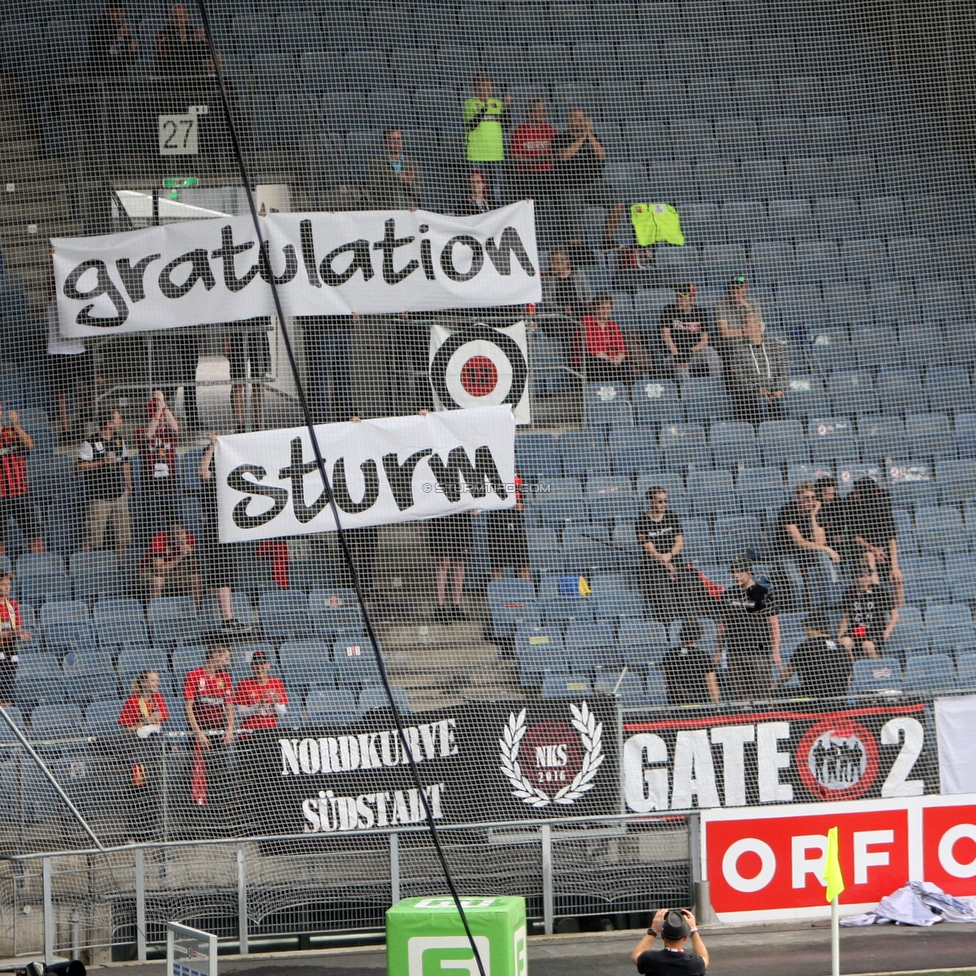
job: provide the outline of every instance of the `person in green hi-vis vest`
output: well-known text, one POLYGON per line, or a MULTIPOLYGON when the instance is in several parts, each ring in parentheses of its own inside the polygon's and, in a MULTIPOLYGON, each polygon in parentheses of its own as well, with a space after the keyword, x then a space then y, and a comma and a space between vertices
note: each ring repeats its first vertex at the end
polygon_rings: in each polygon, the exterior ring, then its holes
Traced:
POLYGON ((488 74, 478 72, 473 77, 474 97, 466 100, 463 109, 463 117, 466 133, 466 158, 472 171, 478 171, 484 174, 488 181, 488 188, 496 205, 501 204, 505 154, 504 143, 504 131, 510 123, 508 110, 512 100, 511 94, 506 94, 503 99, 493 98, 493 80, 488 74))

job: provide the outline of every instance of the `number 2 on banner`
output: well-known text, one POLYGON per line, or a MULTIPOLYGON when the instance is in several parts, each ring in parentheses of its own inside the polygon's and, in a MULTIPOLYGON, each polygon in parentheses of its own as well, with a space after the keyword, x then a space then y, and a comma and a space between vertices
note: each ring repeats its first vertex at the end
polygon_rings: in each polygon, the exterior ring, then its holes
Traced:
POLYGON ((160 155, 177 155, 198 154, 198 127, 196 114, 186 115, 158 115, 158 129, 159 151, 160 155))
POLYGON ((912 771, 924 745, 924 729, 916 719, 904 715, 890 720, 882 727, 880 739, 882 745, 897 745, 904 734, 902 746, 881 788, 881 797, 901 797, 922 795, 924 791, 924 783, 920 780, 907 780, 908 776, 912 771))

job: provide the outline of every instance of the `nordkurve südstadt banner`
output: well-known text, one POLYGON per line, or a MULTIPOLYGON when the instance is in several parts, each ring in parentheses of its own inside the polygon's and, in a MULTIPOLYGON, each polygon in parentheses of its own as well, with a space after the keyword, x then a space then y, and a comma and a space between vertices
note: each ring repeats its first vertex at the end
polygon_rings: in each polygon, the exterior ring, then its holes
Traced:
POLYGON ((473 511, 510 508, 516 504, 514 455, 515 419, 510 405, 503 405, 317 426, 315 430, 331 491, 325 489, 306 428, 280 429, 220 437, 215 456, 220 541, 226 543, 315 533, 337 529, 329 495, 334 497, 343 529, 420 520, 473 511))
MULTIPOLYGON (((615 704, 611 699, 564 700, 523 703, 469 703, 402 717, 406 738, 434 819, 443 825, 619 813, 615 704)), ((401 740, 388 713, 376 711, 350 727, 325 727, 298 732, 269 729, 256 734, 240 747, 247 752, 239 767, 247 781, 243 786, 257 820, 271 833, 337 833, 422 824, 425 813, 401 740)))
POLYGON ((939 792, 938 761, 926 727, 924 702, 904 701, 812 709, 808 703, 778 704, 730 713, 675 714, 625 722, 621 763, 623 790, 628 811, 643 813, 657 811, 913 796, 939 792))
POLYGON ((61 335, 82 337, 237 321, 276 314, 270 284, 275 281, 286 316, 402 313, 540 302, 541 292, 533 203, 523 201, 473 217, 453 217, 420 210, 273 214, 260 218, 265 245, 262 249, 250 216, 191 221, 111 235, 51 240, 61 335))

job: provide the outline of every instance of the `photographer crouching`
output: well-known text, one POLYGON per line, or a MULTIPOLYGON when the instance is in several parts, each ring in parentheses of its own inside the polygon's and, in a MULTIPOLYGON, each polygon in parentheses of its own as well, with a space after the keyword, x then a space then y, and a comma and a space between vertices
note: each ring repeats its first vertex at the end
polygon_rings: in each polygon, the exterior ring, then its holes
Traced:
POLYGON ((704 976, 709 960, 708 952, 699 934, 694 914, 686 909, 660 909, 656 913, 646 934, 637 945, 631 955, 639 973, 649 976, 704 976), (654 951, 652 947, 658 935, 664 939, 664 949, 654 951), (689 936, 692 940, 692 952, 686 952, 684 946, 689 936))

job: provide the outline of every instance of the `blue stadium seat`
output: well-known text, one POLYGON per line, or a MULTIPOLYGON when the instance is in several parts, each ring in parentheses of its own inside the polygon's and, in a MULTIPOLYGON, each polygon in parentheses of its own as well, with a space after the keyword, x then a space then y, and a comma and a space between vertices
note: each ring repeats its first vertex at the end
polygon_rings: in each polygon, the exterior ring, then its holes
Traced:
POLYGON ((660 466, 660 457, 657 446, 657 440, 653 430, 645 428, 615 427, 609 431, 609 450, 614 472, 618 476, 632 476, 640 470, 649 470, 660 466))
POLYGON ((704 427, 696 424, 665 424, 660 427, 659 440, 665 468, 675 471, 692 464, 703 465, 710 464, 711 456, 707 445, 704 427))
POLYGON ((201 638, 203 630, 202 623, 197 614, 196 605, 191 597, 163 597, 149 600, 147 607, 147 620, 154 644, 174 644, 178 642, 190 643, 201 638))
POLYGON ((518 434, 515 441, 516 466, 523 478, 532 483, 562 476, 562 467, 555 436, 547 433, 518 434))
POLYGON ((780 469, 773 467, 744 468, 739 471, 737 482, 737 490, 744 513, 759 513, 769 511, 776 511, 785 504, 786 494, 780 469))
POLYGON ((584 476, 589 469, 599 470, 605 469, 606 453, 605 441, 602 435, 591 431, 580 430, 565 432, 559 439, 559 450, 562 460, 563 471, 566 476, 584 476))
POLYGON ((585 389, 585 400, 587 423, 591 428, 607 425, 633 425, 634 421, 626 385, 611 383, 589 382, 585 389))
POLYGON ((33 653, 22 654, 15 677, 14 700, 18 707, 28 710, 39 704, 55 704, 63 701, 65 697, 65 690, 61 670, 55 655, 33 653))
POLYGON ((264 591, 259 595, 258 614, 262 632, 266 639, 276 643, 286 640, 302 639, 311 635, 313 629, 309 615, 307 598, 302 591, 293 589, 264 591))
POLYGON ((679 399, 677 385, 669 380, 656 380, 650 381, 640 380, 632 386, 631 397, 635 410, 638 424, 658 426, 663 423, 680 423, 684 418, 683 407, 679 399))
POLYGON ((330 688, 336 685, 336 668, 332 661, 330 653, 330 645, 320 640, 283 641, 279 653, 282 677, 288 688, 293 688, 303 695, 310 687, 330 688))
POLYGON ((743 467, 759 465, 759 455, 755 430, 752 424, 741 422, 713 422, 709 432, 709 442, 715 465, 737 469, 743 467))
POLYGON ((657 667, 670 646, 666 629, 663 622, 652 620, 623 619, 620 624, 617 639, 617 647, 623 661, 631 669, 646 669, 650 667, 657 667))
POLYGON ((897 658, 883 657, 876 659, 859 660, 855 662, 851 686, 851 695, 868 694, 889 694, 903 691, 903 682, 901 666, 897 658))
MULTIPOLYGON (((949 417, 940 413, 927 413, 905 412, 905 429, 911 443, 912 456, 918 458, 941 458, 955 456, 956 448, 949 417)), ((918 402, 925 402, 920 394, 918 402)))
POLYGON ((558 671, 568 668, 568 661, 561 631, 551 627, 525 627, 517 629, 515 637, 515 650, 520 672, 520 681, 523 686, 534 684, 548 671, 558 671))
POLYGON ((132 681, 139 673, 145 670, 153 670, 158 673, 164 686, 169 684, 171 677, 167 654, 162 650, 155 650, 147 645, 127 645, 119 652, 116 665, 122 691, 127 692, 132 681))
POLYGON ((694 512, 698 515, 714 515, 739 514, 739 500, 734 490, 732 475, 727 471, 695 468, 689 471, 687 486, 694 512))
MULTIPOLYGON (((368 712, 389 709, 390 705, 385 688, 381 685, 371 685, 363 688, 360 693, 357 706, 360 713, 365 716, 368 712)), ((397 711, 401 714, 412 714, 406 689, 396 686, 391 686, 392 699, 397 711)))
POLYGON ((91 603, 99 599, 109 599, 121 596, 125 587, 114 553, 107 550, 83 551, 72 552, 69 558, 69 573, 72 582, 74 598, 91 603))
POLYGON ((681 385, 681 397, 686 417, 689 422, 702 424, 714 421, 732 420, 732 401, 726 394, 724 385, 720 379, 706 378, 694 378, 683 381, 681 385))
POLYGON ((871 373, 855 371, 834 371, 829 378, 829 390, 832 399, 834 415, 847 416, 862 413, 877 413, 878 399, 871 373))
POLYGON ((492 634, 497 637, 512 635, 519 626, 539 626, 541 622, 541 608, 537 598, 534 584, 531 580, 503 579, 489 581, 486 594, 492 627, 492 634))
POLYGON ((906 691, 925 694, 938 693, 951 693, 958 688, 956 670, 951 655, 940 653, 934 653, 929 655, 908 657, 904 681, 906 691))
POLYGON ((911 456, 910 443, 904 432, 904 422, 897 417, 874 416, 862 415, 858 422, 858 432, 862 458, 866 461, 878 462, 890 458, 903 460, 911 456))
POLYGON ((547 673, 543 678, 541 692, 541 698, 546 699, 573 698, 583 698, 592 693, 589 678, 584 675, 563 673, 547 673))
POLYGON ((83 729, 89 735, 105 738, 122 735, 122 730, 118 723, 118 719, 121 712, 122 702, 118 700, 107 700, 103 699, 94 701, 85 708, 83 729))
POLYGON ((612 628, 607 624, 572 623, 567 629, 564 635, 564 643, 570 668, 574 674, 585 674, 612 664, 612 650, 614 641, 612 628))
POLYGON ((306 723, 310 726, 346 725, 358 721, 361 717, 358 711, 356 695, 349 689, 342 688, 338 689, 316 689, 309 694, 305 702, 306 723))
POLYGON ((378 664, 370 641, 357 632, 345 636, 341 635, 333 645, 333 662, 335 666, 337 684, 341 686, 346 685, 357 685, 377 683, 380 679, 378 664))
POLYGON ((142 606, 137 600, 127 599, 111 600, 99 599, 94 605, 92 611, 93 626, 101 649, 121 649, 125 644, 142 645, 149 645, 149 635, 142 606))
POLYGON ((319 636, 334 636, 343 631, 363 628, 362 616, 355 593, 352 589, 314 589, 309 592, 307 608, 312 631, 319 636))
POLYGON ((958 683, 956 688, 968 690, 976 689, 976 651, 961 652, 956 654, 956 666, 958 683))
POLYGON ((811 457, 814 462, 822 461, 826 462, 859 457, 859 447, 855 436, 853 423, 845 417, 837 416, 830 418, 811 418, 808 428, 808 437, 811 449, 811 457))
POLYGON ((635 518, 638 513, 639 504, 632 491, 632 480, 628 477, 602 478, 590 477, 587 484, 585 497, 588 505, 591 519, 595 522, 610 521, 619 517, 635 518))

